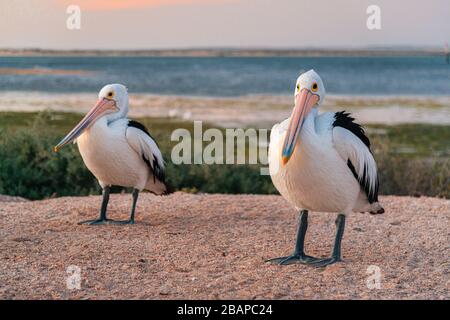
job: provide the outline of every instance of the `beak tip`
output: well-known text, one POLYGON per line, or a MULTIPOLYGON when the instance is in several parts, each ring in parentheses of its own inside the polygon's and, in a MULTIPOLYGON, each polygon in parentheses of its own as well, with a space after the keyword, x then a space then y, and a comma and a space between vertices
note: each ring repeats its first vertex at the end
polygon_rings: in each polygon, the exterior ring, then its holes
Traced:
POLYGON ((55 146, 53 149, 53 150, 56 154, 59 150, 58 146, 55 146))
POLYGON ((289 157, 285 156, 282 156, 282 165, 286 165, 287 161, 288 163, 289 157))

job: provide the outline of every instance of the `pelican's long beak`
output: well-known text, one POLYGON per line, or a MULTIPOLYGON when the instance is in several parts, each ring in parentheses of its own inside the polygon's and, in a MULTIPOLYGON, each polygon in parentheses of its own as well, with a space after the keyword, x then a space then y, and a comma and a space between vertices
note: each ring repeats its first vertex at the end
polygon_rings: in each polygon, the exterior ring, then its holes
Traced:
POLYGON ((288 129, 286 135, 282 151, 282 164, 284 165, 288 162, 294 151, 296 143, 301 131, 305 117, 309 113, 313 106, 317 104, 319 100, 319 96, 315 94, 309 90, 304 88, 296 95, 295 100, 295 106, 292 113, 288 129))
POLYGON ((112 110, 116 111, 117 109, 115 101, 110 99, 102 98, 104 99, 99 99, 95 106, 88 112, 85 116, 65 137, 54 147, 54 151, 57 152, 64 146, 68 144, 74 140, 78 137, 96 121, 104 112, 108 110, 112 110))

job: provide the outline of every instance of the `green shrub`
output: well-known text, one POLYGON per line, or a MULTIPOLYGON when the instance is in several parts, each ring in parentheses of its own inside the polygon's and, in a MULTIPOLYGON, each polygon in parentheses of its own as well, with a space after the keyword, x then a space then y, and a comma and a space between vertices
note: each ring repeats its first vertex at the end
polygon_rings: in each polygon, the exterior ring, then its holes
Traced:
POLYGON ((422 196, 420 195, 450 198, 450 159, 447 157, 416 157, 408 156, 396 153, 390 145, 385 139, 372 139, 375 145, 374 152, 377 163, 380 182, 380 194, 386 194, 401 195, 422 196))
POLYGON ((183 190, 188 191, 190 190, 208 193, 253 194, 271 194, 276 192, 269 176, 261 176, 259 166, 241 165, 174 165, 170 163, 167 168, 169 185, 173 187, 177 190, 183 190))
POLYGON ((92 175, 86 168, 76 148, 67 148, 56 154, 52 150, 58 138, 55 134, 44 132, 36 128, 46 128, 41 124, 46 114, 38 116, 33 126, 29 129, 18 129, 11 133, 2 128, 0 132, 0 194, 20 196, 30 199, 40 199, 53 196, 80 195, 86 195, 98 192, 99 187, 92 175))

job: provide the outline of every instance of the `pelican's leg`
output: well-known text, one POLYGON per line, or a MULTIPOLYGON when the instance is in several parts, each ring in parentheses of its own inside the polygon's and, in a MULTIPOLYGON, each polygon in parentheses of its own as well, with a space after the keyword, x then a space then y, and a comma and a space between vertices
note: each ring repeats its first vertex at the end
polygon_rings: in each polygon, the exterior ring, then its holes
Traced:
POLYGON ((132 208, 130 216, 130 221, 129 219, 130 224, 134 224, 134 220, 135 214, 136 205, 139 193, 139 190, 135 189, 134 189, 132 194, 133 198, 132 208))
POLYGON ((300 213, 298 227, 297 235, 296 244, 293 255, 267 260, 266 262, 272 262, 277 263, 281 265, 286 265, 296 263, 311 264, 319 259, 312 257, 305 254, 304 249, 304 242, 308 224, 307 219, 308 221, 308 211, 303 209, 300 213))
POLYGON ((312 263, 313 266, 320 267, 326 266, 337 262, 341 261, 341 243, 344 232, 345 222, 345 215, 343 214, 339 214, 336 220, 336 225, 337 229, 336 234, 335 241, 331 257, 330 258, 320 259, 312 263))
POLYGON ((133 196, 133 201, 131 210, 130 219, 129 220, 121 221, 113 221, 113 223, 120 224, 133 224, 136 222, 134 221, 136 205, 139 193, 139 190, 137 189, 133 189, 132 198, 133 196))
POLYGON ((100 216, 98 219, 94 220, 89 220, 80 222, 77 224, 84 224, 95 225, 104 224, 113 220, 108 220, 106 216, 108 201, 109 203, 110 188, 111 187, 107 186, 103 189, 103 198, 100 212, 100 216))

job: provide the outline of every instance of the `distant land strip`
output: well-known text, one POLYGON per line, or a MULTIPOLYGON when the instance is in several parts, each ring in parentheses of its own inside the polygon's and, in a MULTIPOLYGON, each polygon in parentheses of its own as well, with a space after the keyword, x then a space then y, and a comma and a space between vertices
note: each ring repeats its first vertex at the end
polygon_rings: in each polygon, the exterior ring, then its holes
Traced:
POLYGON ((413 48, 409 49, 405 48, 399 49, 299 49, 172 49, 150 50, 65 50, 35 49, 31 48, 29 49, 0 49, 0 56, 113 56, 162 57, 313 57, 342 56, 344 57, 369 56, 443 56, 446 54, 443 49, 431 48, 421 49, 413 48))
POLYGON ((4 68, 0 67, 0 75, 81 75, 79 76, 85 75, 89 75, 94 73, 86 70, 79 70, 57 69, 34 68, 20 69, 22 68, 4 68))

